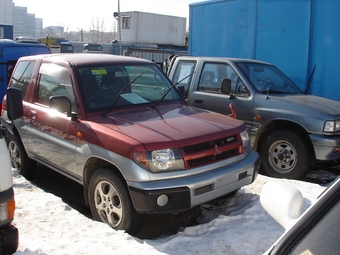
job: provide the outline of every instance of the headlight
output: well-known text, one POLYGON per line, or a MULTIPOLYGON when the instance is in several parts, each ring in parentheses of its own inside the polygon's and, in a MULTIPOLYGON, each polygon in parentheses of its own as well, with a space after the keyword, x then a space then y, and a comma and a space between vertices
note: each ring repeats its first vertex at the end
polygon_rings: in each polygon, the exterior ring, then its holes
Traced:
POLYGON ((178 149, 163 149, 159 150, 144 152, 134 152, 133 157, 134 162, 146 169, 152 172, 165 172, 170 171, 185 170, 183 159, 181 154, 178 149))
POLYGON ((242 139, 243 145, 244 150, 246 148, 250 145, 249 141, 249 137, 247 131, 245 130, 241 132, 240 135, 242 139))
POLYGON ((324 132, 339 132, 340 130, 340 121, 326 121, 324 127, 324 132))

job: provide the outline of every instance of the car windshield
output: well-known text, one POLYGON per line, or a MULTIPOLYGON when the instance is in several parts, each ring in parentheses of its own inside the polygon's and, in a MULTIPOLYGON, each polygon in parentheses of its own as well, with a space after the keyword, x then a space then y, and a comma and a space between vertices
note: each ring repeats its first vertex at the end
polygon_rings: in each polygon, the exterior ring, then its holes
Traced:
POLYGON ((239 67, 243 70, 243 72, 256 89, 259 92, 265 94, 302 94, 303 92, 286 76, 278 69, 274 66, 260 63, 250 63, 252 62, 247 63, 238 63, 239 67))
MULTIPOLYGON (((162 71, 153 64, 142 65, 119 65, 101 66, 81 68, 78 69, 80 74, 81 82, 80 86, 85 99, 84 103, 88 111, 107 111, 114 103, 114 109, 124 107, 132 107, 137 105, 148 104, 154 105, 161 99, 166 91, 170 88, 172 84, 166 77, 162 71), (132 83, 128 86, 125 86, 130 83, 132 83)), ((175 89, 170 91, 163 100, 163 102, 176 101, 182 100, 181 98, 175 89)))

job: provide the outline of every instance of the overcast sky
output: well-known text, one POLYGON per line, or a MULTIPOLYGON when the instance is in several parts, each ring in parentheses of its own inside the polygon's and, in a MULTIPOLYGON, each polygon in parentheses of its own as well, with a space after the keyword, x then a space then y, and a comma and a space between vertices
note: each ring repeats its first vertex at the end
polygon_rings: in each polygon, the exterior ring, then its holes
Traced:
MULTIPOLYGON (((36 0, 13 0, 15 6, 27 7, 27 12, 35 15, 36 18, 43 18, 43 27, 52 26, 63 26, 70 31, 78 31, 81 29, 88 30, 91 26, 91 22, 99 19, 104 22, 104 25, 107 31, 112 31, 114 24, 113 12, 118 11, 118 0, 98 0, 94 1, 72 0, 60 0, 56 1, 36 0)), ((125 0, 120 0, 120 12, 134 11, 147 12, 182 17, 187 18, 187 22, 188 24, 189 8, 190 3, 204 2, 202 0, 125 0)))

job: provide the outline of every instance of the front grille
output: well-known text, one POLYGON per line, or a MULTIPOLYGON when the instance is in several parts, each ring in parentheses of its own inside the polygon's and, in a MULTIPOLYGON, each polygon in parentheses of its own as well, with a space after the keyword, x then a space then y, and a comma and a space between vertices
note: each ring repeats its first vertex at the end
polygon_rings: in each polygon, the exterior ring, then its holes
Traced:
POLYGON ((181 148, 183 157, 185 161, 186 169, 188 169, 205 165, 220 161, 229 158, 236 156, 242 153, 243 149, 242 145, 242 141, 239 135, 231 136, 209 141, 196 144, 188 146, 181 148))
POLYGON ((188 163, 190 167, 190 168, 197 167, 203 165, 209 164, 209 163, 225 159, 238 155, 238 149, 231 149, 233 150, 226 151, 216 155, 211 155, 204 157, 199 158, 197 159, 189 160, 188 163))
POLYGON ((235 141, 237 140, 237 137, 235 136, 229 136, 231 137, 227 137, 215 140, 197 144, 184 147, 183 146, 183 151, 186 153, 191 153, 203 151, 208 149, 215 148, 215 144, 216 145, 220 147, 235 141))

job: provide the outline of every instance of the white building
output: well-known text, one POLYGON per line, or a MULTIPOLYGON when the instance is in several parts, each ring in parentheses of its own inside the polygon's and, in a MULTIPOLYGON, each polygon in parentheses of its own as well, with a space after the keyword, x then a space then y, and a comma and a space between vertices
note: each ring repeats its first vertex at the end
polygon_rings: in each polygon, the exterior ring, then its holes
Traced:
POLYGON ((0 24, 7 25, 13 25, 13 11, 14 5, 12 1, 13 0, 0 0, 0 24))

